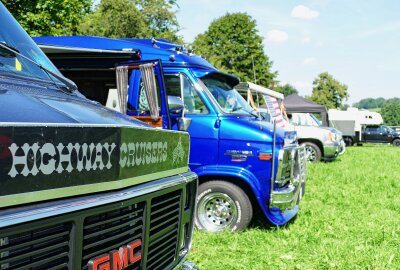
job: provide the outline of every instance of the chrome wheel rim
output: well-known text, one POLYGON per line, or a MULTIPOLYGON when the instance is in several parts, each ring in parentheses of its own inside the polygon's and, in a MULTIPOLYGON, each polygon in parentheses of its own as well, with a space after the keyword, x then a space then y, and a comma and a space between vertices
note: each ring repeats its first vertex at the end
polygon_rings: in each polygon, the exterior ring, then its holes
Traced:
POLYGON ((230 228, 233 223, 237 221, 238 212, 237 207, 235 203, 227 194, 216 192, 205 195, 198 203, 197 212, 198 220, 202 228, 208 231, 216 232, 224 230, 230 228))
POLYGON ((305 147, 307 156, 307 160, 311 162, 313 162, 317 161, 317 152, 312 146, 306 145, 305 147))
POLYGON ((394 145, 398 147, 400 146, 400 140, 395 140, 394 145))

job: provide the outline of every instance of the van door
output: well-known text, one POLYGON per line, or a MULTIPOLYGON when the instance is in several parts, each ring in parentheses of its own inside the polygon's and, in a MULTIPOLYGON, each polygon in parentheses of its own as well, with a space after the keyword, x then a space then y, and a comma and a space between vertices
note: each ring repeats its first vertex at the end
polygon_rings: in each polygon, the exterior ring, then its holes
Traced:
MULTIPOLYGON (((164 74, 167 95, 181 98, 184 102, 184 107, 183 114, 186 118, 190 118, 191 122, 188 131, 190 135, 191 141, 189 165, 194 169, 200 166, 211 164, 217 164, 218 160, 218 148, 219 130, 216 124, 217 116, 211 113, 192 82, 189 76, 183 73, 164 74)), ((176 130, 178 129, 178 123, 177 118, 182 117, 182 113, 174 114, 172 111, 170 115, 172 128, 176 130)))

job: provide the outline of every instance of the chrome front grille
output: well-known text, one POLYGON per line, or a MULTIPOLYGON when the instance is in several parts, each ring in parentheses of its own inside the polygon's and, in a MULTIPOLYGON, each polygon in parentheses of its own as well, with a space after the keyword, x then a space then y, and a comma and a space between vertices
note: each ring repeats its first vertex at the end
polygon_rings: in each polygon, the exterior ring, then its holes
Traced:
POLYGON ((288 147, 280 150, 279 155, 279 160, 278 169, 276 174, 275 183, 278 187, 282 187, 286 185, 290 182, 294 182, 299 181, 306 177, 306 153, 304 147, 288 147))

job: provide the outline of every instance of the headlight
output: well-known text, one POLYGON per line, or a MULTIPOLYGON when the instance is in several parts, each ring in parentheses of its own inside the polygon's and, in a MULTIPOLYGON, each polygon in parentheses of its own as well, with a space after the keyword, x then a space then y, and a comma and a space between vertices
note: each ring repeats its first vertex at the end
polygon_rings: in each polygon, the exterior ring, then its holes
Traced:
POLYGON ((297 145, 298 141, 297 140, 297 132, 295 131, 285 131, 284 140, 284 147, 289 146, 297 145))
POLYGON ((327 140, 331 142, 334 140, 334 134, 331 132, 329 132, 327 136, 327 140))

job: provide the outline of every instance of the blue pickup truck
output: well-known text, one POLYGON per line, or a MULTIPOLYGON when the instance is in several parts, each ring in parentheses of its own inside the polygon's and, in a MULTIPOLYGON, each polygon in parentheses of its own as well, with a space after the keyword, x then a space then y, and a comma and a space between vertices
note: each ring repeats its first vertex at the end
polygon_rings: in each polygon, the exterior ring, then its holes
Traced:
POLYGON ((189 166, 199 177, 199 188, 197 200, 197 213, 195 221, 198 228, 210 231, 220 231, 225 229, 240 230, 246 228, 257 210, 265 215, 272 224, 279 225, 285 224, 297 214, 299 202, 304 191, 306 173, 305 150, 297 145, 296 133, 284 131, 261 119, 233 87, 240 82, 237 77, 219 71, 204 59, 181 47, 167 42, 148 39, 111 39, 107 38, 71 36, 72 37, 39 37, 34 39, 65 76, 76 82, 84 95, 101 103, 113 106, 121 112, 165 129, 187 130, 191 138, 189 166), (146 80, 142 78, 141 67, 135 63, 139 59, 148 61, 156 70, 154 74, 158 91, 158 104, 149 104, 142 87, 146 80), (127 98, 126 102, 120 102, 120 98, 111 103, 113 91, 118 97, 127 98), (125 73, 121 76, 122 68, 125 73))

